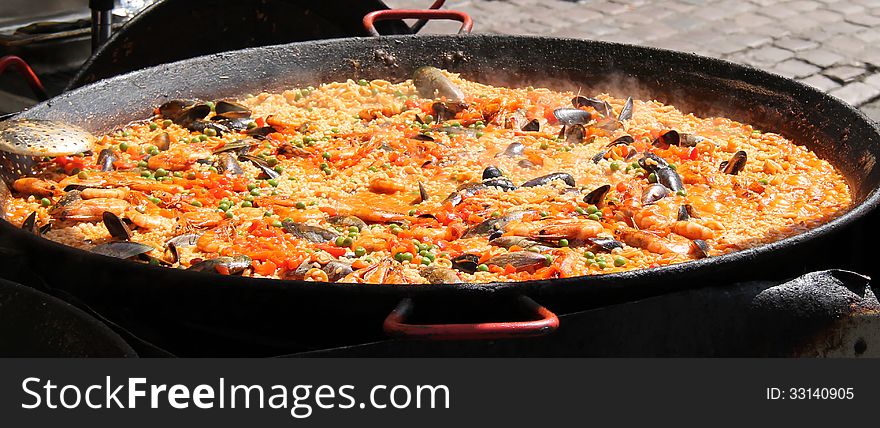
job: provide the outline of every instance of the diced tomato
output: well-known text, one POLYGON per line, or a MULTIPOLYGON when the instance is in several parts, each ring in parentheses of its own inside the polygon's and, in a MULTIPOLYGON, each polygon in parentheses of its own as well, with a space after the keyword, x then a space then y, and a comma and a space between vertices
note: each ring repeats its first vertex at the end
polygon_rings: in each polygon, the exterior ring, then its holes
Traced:
POLYGON ((277 265, 271 261, 260 262, 258 261, 254 261, 254 271, 259 274, 265 276, 269 276, 274 274, 277 269, 277 265))
POLYGON ((325 244, 316 244, 316 247, 321 249, 325 251, 335 257, 340 257, 346 253, 346 248, 338 247, 329 244, 323 243, 325 244))
POLYGON ((255 121, 258 127, 264 127, 266 124, 264 118, 260 117, 258 117, 255 121))

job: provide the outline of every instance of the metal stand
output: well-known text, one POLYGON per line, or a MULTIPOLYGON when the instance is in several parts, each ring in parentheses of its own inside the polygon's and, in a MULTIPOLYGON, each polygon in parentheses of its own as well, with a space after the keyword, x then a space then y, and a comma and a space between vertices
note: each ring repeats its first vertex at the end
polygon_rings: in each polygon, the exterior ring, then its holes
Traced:
POLYGON ((112 27, 112 16, 111 12, 114 6, 114 0, 89 0, 89 6, 92 12, 92 25, 91 29, 92 49, 93 54, 110 36, 112 27))

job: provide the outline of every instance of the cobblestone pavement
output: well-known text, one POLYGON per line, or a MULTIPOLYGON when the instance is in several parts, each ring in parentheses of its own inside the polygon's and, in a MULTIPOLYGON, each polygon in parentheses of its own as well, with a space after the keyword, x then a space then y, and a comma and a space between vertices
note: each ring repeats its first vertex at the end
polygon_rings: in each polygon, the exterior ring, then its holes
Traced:
MULTIPOLYGON (((858 106, 869 116, 880 122, 880 0, 448 0, 445 8, 466 11, 475 21, 474 32, 541 35, 613 41, 685 51, 751 65, 802 81, 858 106)), ((425 8, 431 0, 385 0, 392 8, 425 8)), ((422 31, 448 33, 457 30, 457 23, 439 21, 431 23, 422 31)))

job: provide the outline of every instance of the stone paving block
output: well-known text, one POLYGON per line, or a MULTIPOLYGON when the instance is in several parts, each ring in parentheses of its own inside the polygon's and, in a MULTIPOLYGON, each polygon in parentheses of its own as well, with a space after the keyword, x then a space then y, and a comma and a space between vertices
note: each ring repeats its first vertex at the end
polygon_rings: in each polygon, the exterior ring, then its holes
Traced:
POLYGON ((852 35, 837 35, 824 42, 824 46, 829 49, 833 49, 838 53, 842 55, 855 56, 864 51, 867 46, 859 39, 852 35))
POLYGON ((863 82, 867 84, 876 88, 880 89, 880 73, 875 73, 863 79, 863 82))
POLYGON ((866 10, 865 6, 860 4, 846 1, 842 1, 837 3, 832 6, 835 11, 840 13, 844 15, 850 15, 858 13, 862 13, 866 10))
POLYGON ((790 59, 776 65, 772 70, 773 71, 786 77, 793 78, 803 78, 814 74, 821 70, 818 67, 797 59, 790 59))
POLYGON ((806 12, 815 10, 821 6, 821 3, 816 1, 804 0, 800 0, 798 1, 792 1, 785 4, 787 7, 800 12, 806 12))
POLYGON ((838 22, 843 20, 843 15, 842 15, 831 10, 820 9, 802 14, 804 16, 822 23, 838 22))
POLYGON ((726 41, 727 40, 733 43, 742 45, 748 48, 755 48, 762 45, 770 43, 772 41, 772 37, 764 36, 759 34, 747 33, 743 34, 739 34, 726 37, 726 41))
POLYGON ((877 97, 880 93, 880 89, 871 86, 861 82, 854 82, 830 91, 829 94, 833 95, 854 106, 858 106, 877 97))
POLYGON ((765 25, 774 24, 776 20, 766 16, 758 14, 754 12, 750 12, 742 14, 733 17, 733 21, 732 25, 743 27, 753 27, 765 25))
POLYGON ((840 84, 832 80, 827 77, 820 74, 818 74, 799 80, 803 83, 807 84, 816 88, 824 92, 837 88, 841 86, 840 84))
POLYGON ((864 113, 871 119, 875 121, 880 121, 880 101, 876 101, 864 105, 859 109, 864 113))
POLYGON ((794 52, 788 50, 770 46, 767 46, 749 51, 748 54, 757 60, 761 62, 772 64, 782 62, 795 56, 794 52))
POLYGON ((797 57, 817 66, 824 67, 829 67, 845 59, 844 57, 828 50, 821 48, 797 53, 797 57))
POLYGON ((824 26, 825 24, 804 16, 794 16, 787 18, 781 19, 778 24, 783 27, 799 33, 821 26, 824 26))
POLYGON ((790 17, 794 16, 798 14, 798 12, 789 8, 782 4, 775 4, 756 9, 757 13, 768 16, 772 18, 781 19, 790 17))
POLYGON ((855 0, 855 2, 863 5, 870 8, 880 7, 880 0, 855 0))
POLYGON ((582 6, 584 5, 578 5, 570 9, 566 10, 564 15, 566 20, 569 20, 573 22, 580 23, 590 21, 596 19, 602 18, 605 16, 598 11, 582 6))
POLYGON ((876 17, 868 14, 857 13, 859 14, 848 15, 844 18, 846 22, 852 23, 858 25, 869 27, 875 27, 880 25, 880 17, 876 17))
POLYGON ((799 52, 811 49, 818 48, 819 44, 813 41, 800 38, 792 37, 783 37, 785 38, 780 38, 774 41, 775 46, 795 52, 799 52))
POLYGON ((822 72, 824 75, 835 80, 846 83, 853 81, 860 76, 865 73, 865 69, 858 67, 845 65, 843 66, 839 66, 827 69, 822 72))
POLYGON ((873 28, 857 33, 853 34, 854 37, 866 43, 874 43, 880 41, 880 29, 873 28))
POLYGON ((629 11, 632 7, 628 5, 619 3, 615 3, 608 1, 592 1, 584 4, 585 6, 595 10, 603 14, 608 15, 617 15, 629 11))
POLYGON ((827 25, 823 25, 822 28, 823 31, 835 34, 849 34, 861 31, 864 27, 847 22, 840 21, 838 22, 828 23, 827 25))
POLYGON ((788 29, 782 28, 778 26, 774 24, 751 28, 750 30, 752 33, 771 37, 772 38, 779 38, 788 36, 794 34, 788 29))
POLYGON ((880 48, 874 47, 866 49, 860 56, 859 59, 875 67, 880 67, 880 48))

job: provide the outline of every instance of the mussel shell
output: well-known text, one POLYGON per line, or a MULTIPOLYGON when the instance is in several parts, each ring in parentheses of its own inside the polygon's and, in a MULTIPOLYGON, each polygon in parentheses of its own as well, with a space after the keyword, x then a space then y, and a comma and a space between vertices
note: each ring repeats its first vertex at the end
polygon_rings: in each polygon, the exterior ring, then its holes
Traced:
POLYGON ((211 108, 207 104, 199 103, 182 110, 176 117, 170 118, 173 122, 181 126, 188 127, 195 121, 205 119, 211 112, 211 108))
POLYGON ((166 246, 173 243, 176 247, 192 247, 196 245, 198 240, 201 236, 201 234, 183 234, 170 239, 166 242, 166 246))
POLYGON ((453 284, 462 283, 461 279, 453 269, 445 268, 433 265, 421 268, 419 272, 422 277, 426 279, 432 284, 453 284))
POLYGON ((479 257, 475 255, 469 254, 463 254, 456 257, 451 260, 453 268, 467 273, 473 274, 476 270, 479 263, 479 257))
POLYGON ((221 153, 218 157, 214 164, 217 169, 218 173, 222 174, 229 173, 233 175, 242 175, 243 171, 235 156, 229 153, 221 153))
POLYGON ((444 199, 443 203, 451 203, 454 207, 463 201, 463 198, 472 196, 482 190, 486 189, 486 185, 479 183, 464 183, 444 199))
POLYGON ((521 128, 524 131, 531 131, 535 132, 540 131, 540 123, 538 119, 533 119, 529 121, 521 128))
POLYGON ((462 238, 468 238, 485 235, 502 231, 507 224, 512 221, 521 220, 526 213, 532 213, 535 211, 529 210, 523 211, 513 211, 499 217, 488 219, 470 228, 463 234, 462 238))
POLYGON ((643 157, 638 160, 638 164, 644 169, 649 172, 655 172, 661 168, 668 168, 669 164, 664 159, 657 155, 649 152, 644 152, 643 157))
POLYGON ((357 217, 351 216, 339 215, 328 217, 328 222, 332 225, 339 227, 345 227, 345 228, 353 226, 357 228, 360 232, 361 231, 368 226, 364 221, 357 217))
POLYGON ((179 251, 177 245, 172 242, 166 243, 165 252, 165 261, 173 265, 179 262, 180 258, 179 251))
POLYGON ((670 191, 665 186, 658 183, 654 183, 649 186, 643 190, 642 195, 641 201, 643 205, 649 205, 653 204, 669 195, 670 191))
POLYGON ((341 261, 333 260, 328 263, 320 268, 327 274, 329 282, 335 282, 353 272, 352 267, 350 263, 346 263, 341 261))
POLYGON ((21 229, 29 232, 39 236, 41 234, 39 229, 36 224, 36 217, 37 213, 34 211, 24 220, 22 224, 21 229))
POLYGON ((599 187, 588 193, 583 199, 585 203, 593 205, 600 207, 604 204, 604 199, 606 195, 609 191, 611 186, 607 184, 599 187))
POLYGON ((249 129, 244 133, 247 135, 253 137, 257 139, 264 139, 270 134, 277 132, 275 128, 271 126, 265 126, 261 127, 257 127, 249 129))
POLYGON ((410 138, 421 141, 434 141, 436 140, 432 137, 428 135, 424 134, 418 134, 410 138))
POLYGON ((150 144, 156 146, 160 151, 164 151, 170 149, 170 135, 166 132, 162 132, 154 137, 150 140, 150 144))
POLYGON ((490 244, 504 248, 509 248, 513 246, 518 246, 525 249, 532 249, 540 251, 548 250, 550 248, 538 242, 525 237, 517 236, 501 236, 490 239, 490 244))
POLYGON ((159 115, 165 118, 173 120, 177 118, 182 112, 197 103, 193 100, 183 100, 175 99, 164 103, 158 107, 159 115))
POLYGON ((708 257, 708 253, 710 249, 709 245, 703 240, 697 239, 692 241, 690 250, 690 254, 696 258, 704 258, 708 257))
POLYGON ((553 114, 560 124, 566 125, 585 124, 589 123, 591 121, 592 117, 590 113, 584 110, 576 108, 561 108, 554 110, 553 114))
POLYGON ((127 259, 147 253, 155 249, 151 246, 137 242, 127 241, 116 241, 108 243, 102 244, 95 247, 91 250, 94 253, 122 259, 127 259))
POLYGON ((602 150, 598 152, 592 157, 592 159, 593 163, 597 163, 604 159, 605 155, 607 154, 608 150, 602 150))
POLYGON ((258 140, 251 138, 247 138, 243 139, 237 140, 230 142, 225 142, 223 146, 214 150, 213 153, 215 154, 232 151, 239 155, 247 153, 250 149, 252 147, 259 144, 258 140))
POLYGON ((633 110, 633 101, 632 97, 628 97, 623 106, 620 112, 618 117, 618 121, 630 120, 632 118, 633 110))
POLYGON ((230 119, 241 118, 247 118, 251 116, 251 112, 249 108, 241 104, 230 101, 222 100, 216 102, 214 110, 216 115, 219 116, 230 119))
POLYGON ((608 102, 594 98, 580 96, 576 96, 571 100, 573 107, 579 107, 588 106, 594 108, 598 112, 604 116, 610 116, 613 110, 611 106, 608 102))
POLYGON ((620 137, 619 137, 608 144, 606 147, 612 147, 618 145, 627 145, 631 144, 635 141, 633 137, 629 135, 624 135, 620 137))
POLYGON ((518 156, 522 154, 525 148, 524 144, 517 142, 513 142, 507 146, 503 152, 496 156, 497 157, 501 156, 514 157, 518 156))
POLYGON ((574 124, 566 127, 564 134, 564 136, 566 143, 574 145, 583 143, 585 141, 587 132, 585 127, 580 124, 574 124))
POLYGON ((514 190, 518 187, 509 179, 505 177, 496 177, 489 179, 483 180, 483 185, 488 186, 499 188, 505 191, 509 191, 514 190))
POLYGON ((747 153, 744 151, 737 151, 732 157, 729 161, 722 165, 721 171, 727 174, 736 175, 743 170, 747 161, 747 153))
POLYGON ((657 177, 659 183, 672 191, 676 192, 684 188, 682 180, 678 172, 670 167, 666 167, 664 168, 659 168, 654 172, 657 177))
POLYGON ((693 207, 689 204, 684 204, 679 207, 677 217, 677 221, 683 221, 688 220, 691 218, 699 218, 695 213, 693 207))
POLYGON ((127 224, 117 215, 106 210, 102 215, 102 219, 103 223, 113 238, 122 241, 128 241, 131 237, 131 231, 127 224))
POLYGON ((652 142, 653 145, 659 147, 663 147, 672 145, 679 146, 681 141, 681 135, 675 130, 670 130, 662 134, 652 142))
POLYGON ((623 243, 612 238, 588 238, 587 241, 589 243, 593 246, 593 249, 607 251, 609 252, 617 248, 623 248, 623 243))
POLYGON ((114 150, 107 148, 100 150, 97 160, 97 165, 100 166, 101 171, 105 172, 114 170, 114 162, 118 160, 118 158, 114 150))
POLYGON ((214 122, 201 119, 196 119, 184 126, 189 130, 195 132, 204 133, 208 129, 212 129, 219 135, 230 132, 230 129, 224 125, 218 122, 214 122))
POLYGON ((318 227, 294 222, 289 220, 282 221, 282 226, 284 230, 299 238, 315 243, 324 243, 335 239, 339 236, 335 232, 318 227))
POLYGON ((232 257, 220 257, 212 259, 204 260, 189 267, 187 270, 199 272, 204 272, 221 273, 216 269, 221 266, 227 270, 229 275, 237 275, 242 273, 252 265, 252 259, 244 254, 232 257))
POLYGON ((680 145, 686 147, 693 147, 706 139, 703 137, 698 135, 685 133, 680 133, 680 145))
POLYGON ((485 180, 493 178, 500 177, 503 175, 501 170, 494 166, 488 166, 483 170, 482 175, 482 179, 485 180))
POLYGON ((535 167, 534 163, 527 159, 523 159, 519 161, 518 161, 517 165, 522 168, 529 169, 535 167))
POLYGON ((429 195, 422 182, 418 181, 419 197, 419 203, 425 202, 429 199, 429 195))
POLYGON ((555 180, 561 180, 566 184, 573 187, 576 186, 576 182, 574 178, 571 174, 560 172, 556 172, 558 173, 553 173, 526 181, 521 187, 532 187, 544 185, 549 183, 555 180))
POLYGON ((548 258, 541 254, 530 251, 517 251, 498 255, 491 258, 485 263, 488 265, 493 265, 501 267, 505 267, 509 265, 513 266, 516 271, 528 270, 548 265, 548 258))
POLYGON ((281 175, 276 171, 264 160, 254 156, 243 154, 238 156, 238 160, 243 161, 248 161, 255 165, 264 174, 270 179, 278 178, 281 175))

